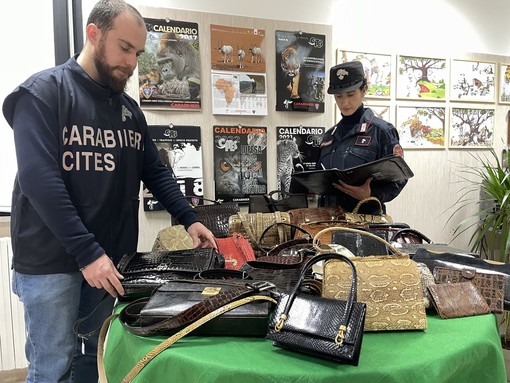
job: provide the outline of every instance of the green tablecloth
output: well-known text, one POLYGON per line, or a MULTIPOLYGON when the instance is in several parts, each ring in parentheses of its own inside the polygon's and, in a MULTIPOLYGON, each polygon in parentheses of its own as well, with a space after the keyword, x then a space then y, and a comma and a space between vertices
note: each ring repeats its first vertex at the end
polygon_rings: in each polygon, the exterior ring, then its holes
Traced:
MULTIPOLYGON (((434 315, 428 315, 428 327, 426 331, 408 332, 371 332, 364 335, 359 366, 343 365, 284 350, 273 346, 270 341, 260 338, 198 336, 188 335, 180 340, 153 360, 139 373, 134 382, 152 383, 165 382, 188 383, 270 383, 324 383, 328 382, 369 383, 444 383, 448 382, 469 383, 506 383, 506 373, 496 320, 493 314, 481 316, 443 320, 434 315)), ((166 337, 136 337, 125 330, 116 318, 108 335, 105 356, 105 365, 109 383, 119 383, 135 364, 166 337)))

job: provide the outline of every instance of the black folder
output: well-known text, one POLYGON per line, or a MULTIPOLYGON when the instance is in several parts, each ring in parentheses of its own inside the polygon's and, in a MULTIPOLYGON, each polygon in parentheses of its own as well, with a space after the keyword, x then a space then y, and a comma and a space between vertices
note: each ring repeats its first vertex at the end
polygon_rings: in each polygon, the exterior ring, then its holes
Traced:
POLYGON ((292 179, 306 187, 310 193, 321 195, 333 195, 342 193, 337 189, 331 185, 339 180, 348 184, 358 186, 363 184, 367 178, 372 177, 378 181, 388 181, 390 182, 404 180, 413 177, 414 174, 402 157, 397 155, 385 157, 362 165, 342 170, 335 168, 323 170, 317 170, 298 172, 292 173, 292 179))

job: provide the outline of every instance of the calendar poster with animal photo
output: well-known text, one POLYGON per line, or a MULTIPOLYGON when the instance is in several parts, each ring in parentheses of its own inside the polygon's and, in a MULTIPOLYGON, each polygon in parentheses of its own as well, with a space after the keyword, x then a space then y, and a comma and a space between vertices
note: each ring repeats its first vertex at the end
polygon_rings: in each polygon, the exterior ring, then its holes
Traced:
POLYGON ((211 34, 211 85, 213 114, 219 114, 228 115, 232 114, 241 115, 267 115, 267 93, 265 51, 265 31, 260 29, 233 27, 213 24, 210 28, 211 34))
MULTIPOLYGON (((183 195, 203 197, 203 173, 202 156, 201 135, 199 126, 150 125, 149 128, 150 134, 158 149, 160 158, 164 165, 173 171, 183 195)), ((144 211, 150 211, 165 210, 144 184, 143 194, 144 206, 144 211)))
POLYGON ((276 111, 296 111, 324 113, 325 81, 325 52, 326 44, 325 35, 306 33, 302 32, 276 31, 275 39, 276 49, 276 92, 277 100, 276 111))
POLYGON ((321 127, 287 126, 288 127, 278 126, 277 131, 277 171, 278 189, 290 192, 290 186, 292 173, 303 171, 315 170, 316 162, 318 158, 323 135, 325 132, 325 127, 321 127))
POLYGON ((214 147, 214 172, 215 198, 225 201, 233 201, 242 204, 248 204, 250 194, 267 194, 267 127, 260 127, 235 125, 235 126, 217 126, 213 127, 214 147))
POLYGON ((164 109, 201 110, 201 89, 198 23, 162 19, 144 18, 147 29, 147 36, 145 50, 138 58, 139 92, 141 107, 145 109, 164 109))

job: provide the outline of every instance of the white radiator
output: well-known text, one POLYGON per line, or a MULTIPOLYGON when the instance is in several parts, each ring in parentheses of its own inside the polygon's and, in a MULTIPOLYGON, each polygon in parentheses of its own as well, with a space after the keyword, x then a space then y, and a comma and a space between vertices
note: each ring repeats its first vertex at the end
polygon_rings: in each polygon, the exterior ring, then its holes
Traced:
POLYGON ((25 338, 26 340, 24 325, 23 307, 17 296, 11 292, 11 284, 12 274, 11 269, 12 251, 10 238, 0 238, 0 371, 23 368, 27 366, 24 350, 25 338))

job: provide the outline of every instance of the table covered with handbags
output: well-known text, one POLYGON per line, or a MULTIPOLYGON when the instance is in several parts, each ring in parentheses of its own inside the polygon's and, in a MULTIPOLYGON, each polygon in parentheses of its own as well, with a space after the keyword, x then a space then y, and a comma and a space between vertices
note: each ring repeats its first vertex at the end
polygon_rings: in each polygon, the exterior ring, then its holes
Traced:
POLYGON ((506 372, 497 323, 494 314, 510 307, 510 272, 505 265, 491 265, 469 254, 439 253, 418 247, 411 257, 394 246, 396 234, 391 234, 392 242, 386 240, 394 230, 420 235, 408 243, 431 243, 420 233, 408 227, 402 229, 389 218, 356 214, 347 220, 336 221, 339 212, 295 208, 293 214, 275 213, 231 216, 229 227, 238 224, 229 237, 218 238, 218 255, 211 249, 191 249, 138 253, 125 256, 117 266, 125 278, 122 283, 127 294, 116 309, 120 316, 106 321, 101 330, 98 360, 101 382, 239 382, 327 382, 331 381, 382 382, 506 382, 506 372), (296 226, 296 210, 305 210, 304 223, 296 226), (316 217, 308 223, 312 212, 324 214, 331 219, 322 221, 316 217), (360 221, 386 220, 373 226, 360 221))
MULTIPOLYGON (((490 314, 443 320, 433 313, 427 313, 428 328, 424 331, 370 332, 364 334, 362 350, 358 367, 342 364, 274 347, 272 342, 261 337, 210 336, 189 334, 161 353, 140 371, 134 382, 185 382, 258 383, 277 382, 281 383, 356 382, 364 383, 369 382, 387 383, 394 382, 433 383, 450 382, 478 382, 505 383, 506 379, 504 360, 495 315, 490 314)), ((106 374, 109 383, 121 382, 131 369, 152 349, 165 340, 166 336, 142 337, 134 335, 124 329, 118 319, 114 319, 111 324, 106 344, 104 357, 106 374)))

